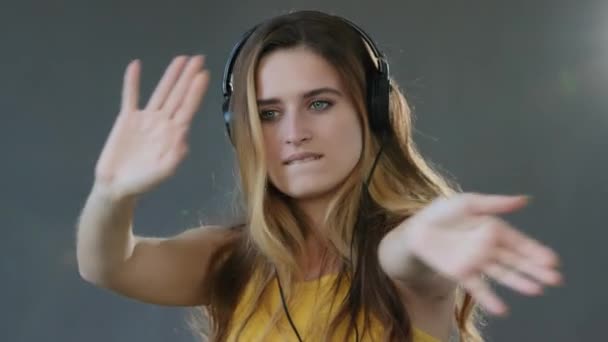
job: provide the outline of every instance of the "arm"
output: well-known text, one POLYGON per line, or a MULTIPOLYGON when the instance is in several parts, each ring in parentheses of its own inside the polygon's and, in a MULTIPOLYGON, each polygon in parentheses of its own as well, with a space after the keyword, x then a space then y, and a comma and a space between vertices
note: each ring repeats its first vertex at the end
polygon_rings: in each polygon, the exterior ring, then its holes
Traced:
POLYGON ((136 198, 115 198, 108 193, 103 186, 96 184, 88 198, 78 223, 77 238, 77 255, 79 271, 83 279, 91 283, 137 300, 149 303, 164 305, 204 305, 208 303, 207 290, 206 286, 213 260, 213 255, 224 245, 237 236, 235 231, 216 227, 203 227, 191 229, 171 238, 152 238, 133 235, 132 220, 136 198))
POLYGON ((417 232, 401 224, 387 234, 379 245, 379 260, 383 269, 391 279, 398 291, 402 303, 406 309, 414 326, 442 341, 448 341, 450 330, 453 325, 453 315, 455 304, 455 290, 456 284, 448 278, 444 277, 421 261, 416 255, 413 248, 421 242, 415 241, 417 232))
POLYGON ((124 262, 132 253, 135 240, 131 228, 133 213, 136 201, 134 197, 119 199, 114 199, 103 187, 96 183, 88 197, 77 226, 77 258, 80 275, 86 280, 97 284, 104 284, 104 279, 107 279, 117 264, 124 262))
POLYGON ((188 151, 187 136, 192 119, 207 88, 209 77, 207 71, 203 69, 204 59, 201 55, 190 58, 178 56, 169 65, 145 107, 139 107, 139 93, 141 66, 139 60, 129 63, 124 76, 121 109, 95 167, 95 183, 82 212, 78 223, 77 242, 77 254, 79 270, 82 277, 92 283, 145 302, 170 305, 187 305, 204 304, 208 302, 206 286, 214 253, 218 251, 231 234, 229 230, 204 227, 188 231, 171 238, 149 238, 133 235, 132 220, 137 198, 173 175, 188 151))

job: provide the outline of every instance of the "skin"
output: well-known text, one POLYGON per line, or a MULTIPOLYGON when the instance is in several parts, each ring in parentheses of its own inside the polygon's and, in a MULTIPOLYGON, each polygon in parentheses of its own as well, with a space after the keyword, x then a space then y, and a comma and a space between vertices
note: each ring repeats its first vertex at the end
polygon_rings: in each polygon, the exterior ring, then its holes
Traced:
POLYGON ((338 74, 326 61, 307 49, 300 47, 294 49, 278 51, 262 59, 260 63, 257 80, 259 110, 262 123, 269 175, 272 182, 280 191, 294 199, 297 204, 307 215, 313 223, 318 224, 324 208, 333 191, 353 169, 358 161, 362 150, 362 139, 361 128, 354 105, 348 99, 338 74), (310 152, 323 154, 322 158, 313 162, 285 165, 283 161, 289 156, 299 152, 310 152), (311 93, 315 95, 304 96, 311 93))

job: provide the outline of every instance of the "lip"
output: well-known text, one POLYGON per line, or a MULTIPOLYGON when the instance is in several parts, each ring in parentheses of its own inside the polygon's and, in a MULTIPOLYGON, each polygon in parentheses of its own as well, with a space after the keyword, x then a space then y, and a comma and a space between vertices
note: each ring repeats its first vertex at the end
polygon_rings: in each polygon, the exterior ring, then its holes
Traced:
POLYGON ((299 160, 308 158, 312 157, 319 158, 323 157, 323 155, 318 153, 308 152, 299 152, 301 153, 296 153, 288 156, 287 158, 283 160, 283 165, 288 165, 293 162, 299 160))

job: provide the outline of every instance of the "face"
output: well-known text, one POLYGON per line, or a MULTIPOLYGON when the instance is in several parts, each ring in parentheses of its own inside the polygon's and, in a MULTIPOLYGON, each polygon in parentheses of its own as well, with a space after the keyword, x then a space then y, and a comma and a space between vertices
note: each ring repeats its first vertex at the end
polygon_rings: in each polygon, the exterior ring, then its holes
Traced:
POLYGON ((328 196, 340 185, 354 168, 360 158, 362 146, 362 132, 356 109, 346 92, 338 73, 324 58, 304 47, 297 48, 277 50, 262 58, 257 71, 256 80, 257 95, 260 119, 262 124, 269 177, 274 186, 286 195, 296 199, 307 200, 328 196))

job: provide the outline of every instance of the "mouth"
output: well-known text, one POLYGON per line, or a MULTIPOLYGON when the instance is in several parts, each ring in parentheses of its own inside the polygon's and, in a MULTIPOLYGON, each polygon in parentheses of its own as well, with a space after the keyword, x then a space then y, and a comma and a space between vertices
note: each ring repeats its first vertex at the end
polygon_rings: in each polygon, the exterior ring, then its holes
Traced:
POLYGON ((297 159, 284 162, 283 164, 287 166, 292 165, 302 164, 307 163, 313 162, 319 160, 324 156, 322 155, 313 155, 315 156, 310 156, 303 158, 299 158, 297 159))

